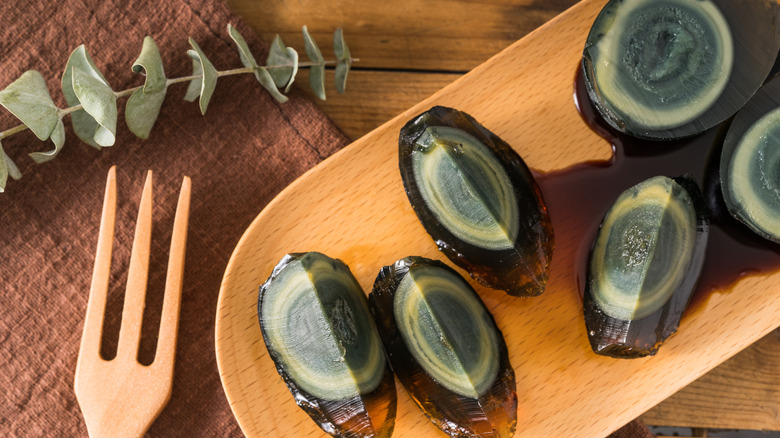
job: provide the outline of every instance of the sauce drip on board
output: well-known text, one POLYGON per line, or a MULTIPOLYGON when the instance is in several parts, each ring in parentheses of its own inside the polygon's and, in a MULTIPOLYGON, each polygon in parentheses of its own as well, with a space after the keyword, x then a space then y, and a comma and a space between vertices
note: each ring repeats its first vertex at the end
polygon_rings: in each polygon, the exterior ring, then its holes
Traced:
POLYGON ((713 291, 725 292, 742 276, 771 272, 780 269, 780 245, 762 238, 731 217, 726 209, 721 192, 718 171, 722 144, 730 119, 694 137, 670 141, 654 141, 637 139, 618 132, 608 125, 593 106, 588 96, 581 71, 578 65, 573 96, 578 109, 587 125, 612 145, 614 155, 610 161, 585 162, 565 169, 537 175, 537 181, 542 191, 556 234, 556 251, 554 265, 575 266, 571 275, 581 295, 586 277, 589 253, 599 226, 606 212, 622 191, 648 178, 659 175, 674 177, 688 173, 700 185, 710 210, 710 232, 704 264, 701 275, 686 314, 690 313, 710 296, 713 291))

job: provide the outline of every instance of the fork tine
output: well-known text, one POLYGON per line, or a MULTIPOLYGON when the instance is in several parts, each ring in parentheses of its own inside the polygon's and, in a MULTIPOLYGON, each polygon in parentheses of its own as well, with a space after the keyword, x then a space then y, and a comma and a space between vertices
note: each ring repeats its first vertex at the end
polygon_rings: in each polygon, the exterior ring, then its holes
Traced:
POLYGON ((147 175, 140 203, 128 273, 117 352, 117 358, 130 359, 136 360, 139 345, 147 284, 152 225, 152 171, 150 170, 147 175))
POLYGON ((112 166, 108 173, 95 260, 90 291, 80 347, 77 368, 87 357, 91 360, 99 357, 101 338, 110 273, 111 259, 115 226, 116 206, 116 166, 112 166))
POLYGON ((191 185, 190 178, 185 176, 183 180, 174 221, 170 249, 163 307, 160 324, 157 348, 153 366, 162 368, 172 373, 175 354, 183 276, 190 201, 191 185))

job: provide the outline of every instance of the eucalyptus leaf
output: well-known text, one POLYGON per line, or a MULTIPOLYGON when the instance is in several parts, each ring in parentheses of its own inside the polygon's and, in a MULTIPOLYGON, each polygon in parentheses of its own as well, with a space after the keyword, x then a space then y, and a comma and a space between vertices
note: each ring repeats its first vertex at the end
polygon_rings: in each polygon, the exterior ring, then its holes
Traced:
POLYGON ((348 47, 344 39, 343 34, 343 28, 338 28, 334 33, 334 53, 338 61, 350 61, 352 60, 350 52, 348 47))
MULTIPOLYGON (((95 65, 90 56, 86 50, 84 45, 80 45, 71 53, 62 76, 62 88, 63 94, 69 106, 77 106, 80 102, 74 91, 72 78, 73 67, 77 67, 107 85, 108 84, 103 75, 95 65)), ((98 122, 89 114, 85 110, 81 109, 71 113, 71 121, 77 137, 86 143, 98 148, 100 148, 94 137, 99 127, 98 122)))
POLYGON ((134 91, 127 101, 125 115, 126 123, 131 132, 140 138, 147 139, 153 127, 158 116, 167 91, 167 81, 164 73, 162 61, 158 48, 151 36, 145 36, 141 53, 131 68, 136 73, 145 72, 146 76, 144 87, 134 91))
POLYGON ((4 152, 1 152, 2 148, 0 145, 0 193, 4 192, 7 181, 9 174, 6 162, 6 157, 4 152))
POLYGON ((322 100, 326 100, 325 89, 325 71, 324 67, 325 63, 324 59, 319 48, 312 38, 308 31, 307 26, 303 25, 303 32, 305 48, 307 55, 312 62, 316 64, 310 68, 309 78, 310 86, 318 98, 322 100))
POLYGON ((350 63, 346 62, 339 61, 335 68, 335 87, 339 93, 344 93, 346 85, 347 78, 350 67, 350 63))
POLYGON ((21 178, 21 174, 17 167, 8 155, 4 151, 0 143, 0 193, 4 192, 8 177, 9 176, 14 179, 17 180, 21 178))
POLYGON ((47 140, 58 120, 58 109, 51 98, 44 79, 39 72, 30 69, 0 92, 0 104, 8 110, 21 121, 41 140, 47 140))
POLYGON ((197 78, 190 81, 184 97, 185 101, 192 102, 200 96, 201 82, 202 81, 201 77, 203 73, 200 60, 198 58, 196 53, 192 50, 188 50, 187 54, 194 59, 192 59, 193 68, 192 71, 192 76, 196 76, 197 78))
POLYGON ((284 50, 287 52, 287 57, 293 65, 288 82, 284 89, 284 92, 288 92, 292 85, 294 81, 298 71, 299 67, 299 56, 296 50, 292 48, 288 47, 284 50))
POLYGON ((101 146, 110 146, 114 144, 116 137, 117 109, 116 96, 109 86, 103 81, 74 65, 72 74, 73 90, 84 109, 98 124, 93 136, 95 143, 101 146))
POLYGON ((285 102, 289 99, 279 91, 275 82, 272 76, 266 68, 259 67, 244 38, 232 25, 228 24, 228 32, 235 43, 238 49, 242 64, 246 67, 254 70, 254 74, 259 83, 279 102, 285 102))
POLYGON ((263 67, 258 67, 255 71, 255 75, 260 83, 278 102, 283 103, 287 101, 288 97, 281 93, 278 89, 271 75, 267 69, 263 67))
MULTIPOLYGON (((193 49, 193 51, 188 51, 188 55, 200 62, 200 68, 202 72, 199 95, 199 106, 202 114, 205 114, 208 105, 216 86, 218 74, 216 69, 202 51, 196 42, 191 38, 189 38, 189 42, 193 49)), ((188 96, 190 96, 189 90, 188 88, 188 96)))
MULTIPOLYGON (((6 157, 4 152, 0 152, 0 193, 3 193, 5 190, 5 188, 9 174, 6 162, 6 157)), ((0 145, 0 151, 3 149, 0 145)))
POLYGON ((351 55, 348 47, 343 37, 343 30, 339 27, 334 34, 334 52, 338 61, 335 70, 335 84, 336 88, 339 93, 344 93, 348 74, 352 63, 351 55))
POLYGON ((230 36, 237 46, 241 62, 244 67, 250 68, 256 71, 258 65, 244 38, 232 24, 228 24, 227 29, 230 36))
POLYGON ((50 138, 54 144, 54 149, 47 152, 36 152, 28 154, 34 161, 39 164, 53 159, 59 153, 63 146, 65 141, 65 128, 62 120, 60 117, 54 129, 51 133, 50 138))
POLYGON ((143 89, 143 93, 151 94, 163 91, 167 88, 166 77, 164 71, 162 59, 158 47, 151 36, 146 36, 143 41, 141 53, 135 62, 132 67, 133 72, 138 73, 144 72, 146 77, 143 89))
POLYGON ((8 172, 12 179, 17 180, 21 179, 22 175, 15 163, 11 160, 11 158, 4 153, 7 167, 8 168, 8 172))
POLYGON ((149 94, 144 93, 142 89, 135 90, 128 100, 126 106, 125 117, 126 123, 130 131, 140 138, 147 139, 155 123, 166 95, 166 90, 164 87, 163 90, 155 93, 149 94))
POLYGON ((309 77, 310 86, 317 97, 322 100, 326 100, 325 87, 325 71, 324 66, 313 66, 310 68, 309 77))
POLYGON ((275 66, 291 66, 289 67, 280 67, 268 69, 275 83, 278 88, 284 88, 284 92, 288 92, 293 82, 298 70, 299 57, 297 51, 285 45, 278 33, 270 46, 269 54, 267 58, 266 65, 270 67, 275 66))

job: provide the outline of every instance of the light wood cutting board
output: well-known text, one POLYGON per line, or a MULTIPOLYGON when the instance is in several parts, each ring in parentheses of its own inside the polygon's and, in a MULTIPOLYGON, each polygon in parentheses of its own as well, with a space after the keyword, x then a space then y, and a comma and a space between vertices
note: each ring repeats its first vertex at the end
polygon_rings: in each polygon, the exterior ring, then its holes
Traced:
MULTIPOLYGON (((464 110, 514 147, 531 168, 543 171, 561 169, 583 161, 610 159, 612 147, 583 124, 572 99, 574 74, 591 24, 606 0, 585 0, 476 68, 457 81, 348 146, 290 185, 260 213, 241 239, 230 259, 220 292, 216 325, 216 353, 221 377, 231 408, 247 437, 327 436, 299 409, 275 369, 264 344, 255 312, 258 288, 286 252, 319 251, 345 261, 368 293, 380 268, 410 254, 445 260, 416 218, 405 195, 398 168, 397 143, 399 130, 407 120, 437 104, 464 110)), ((680 332, 669 340, 655 357, 636 360, 617 360, 593 355, 587 342, 573 259, 559 256, 566 248, 556 248, 548 288, 542 296, 528 299, 515 298, 474 284, 504 333, 518 381, 518 437, 604 437, 780 325, 780 274, 745 277, 728 292, 713 294, 697 311, 684 317, 680 332)), ((396 385, 399 402, 394 437, 444 437, 415 406, 400 385, 396 385)))

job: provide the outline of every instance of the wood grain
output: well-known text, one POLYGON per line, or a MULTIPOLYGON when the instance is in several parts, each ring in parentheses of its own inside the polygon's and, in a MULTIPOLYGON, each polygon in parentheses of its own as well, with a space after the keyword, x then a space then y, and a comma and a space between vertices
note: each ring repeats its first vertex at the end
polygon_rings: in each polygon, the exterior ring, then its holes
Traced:
POLYGON ((780 405, 780 331, 776 330, 760 340, 691 384, 642 416, 647 423, 691 427, 706 428, 780 430, 780 414, 777 409, 780 405))
POLYGON ((311 0, 266 1, 261 4, 254 0, 227 0, 230 7, 239 14, 268 42, 279 33, 286 43, 295 47, 302 47, 301 26, 305 23, 324 54, 332 54, 332 37, 334 29, 341 26, 353 55, 360 58, 359 68, 366 68, 466 71, 470 70, 574 4, 577 0, 522 0, 472 1, 430 0, 425 2, 392 0, 380 1, 341 0, 322 2, 311 0))
MULTIPOLYGON (((260 214, 236 248, 223 281, 217 315, 217 356, 226 394, 246 436, 323 435, 305 414, 295 406, 267 355, 259 330, 255 309, 257 288, 285 252, 319 250, 346 261, 367 291, 381 266, 409 254, 440 258, 438 251, 420 226, 403 193, 395 154, 398 129, 407 119, 437 103, 465 110, 516 147, 531 167, 548 171, 591 159, 607 159, 611 148, 584 126, 571 101, 572 78, 588 28, 605 0, 585 1, 454 82, 445 89, 374 130, 291 185, 260 214)), ((580 307, 570 268, 555 258, 548 293, 532 300, 520 300, 476 286, 507 337, 512 362, 519 376, 520 416, 517 436, 603 436, 624 424, 777 327, 780 318, 779 275, 744 278, 730 294, 715 294, 700 311, 686 317, 683 330, 666 344, 655 358, 632 361, 617 361, 592 355, 583 331, 580 307)), ((411 404, 404 392, 399 390, 398 436, 441 436, 411 404)))
MULTIPOLYGON (((396 72, 353 70, 349 75, 346 94, 338 94, 331 82, 326 83, 327 100, 323 101, 315 99, 314 93, 308 89, 304 90, 311 98, 350 138, 357 139, 409 108, 443 88, 462 75, 461 74, 443 73, 423 73, 410 71, 396 72)), ((308 83, 308 71, 303 71, 298 80, 302 83, 308 83)))

